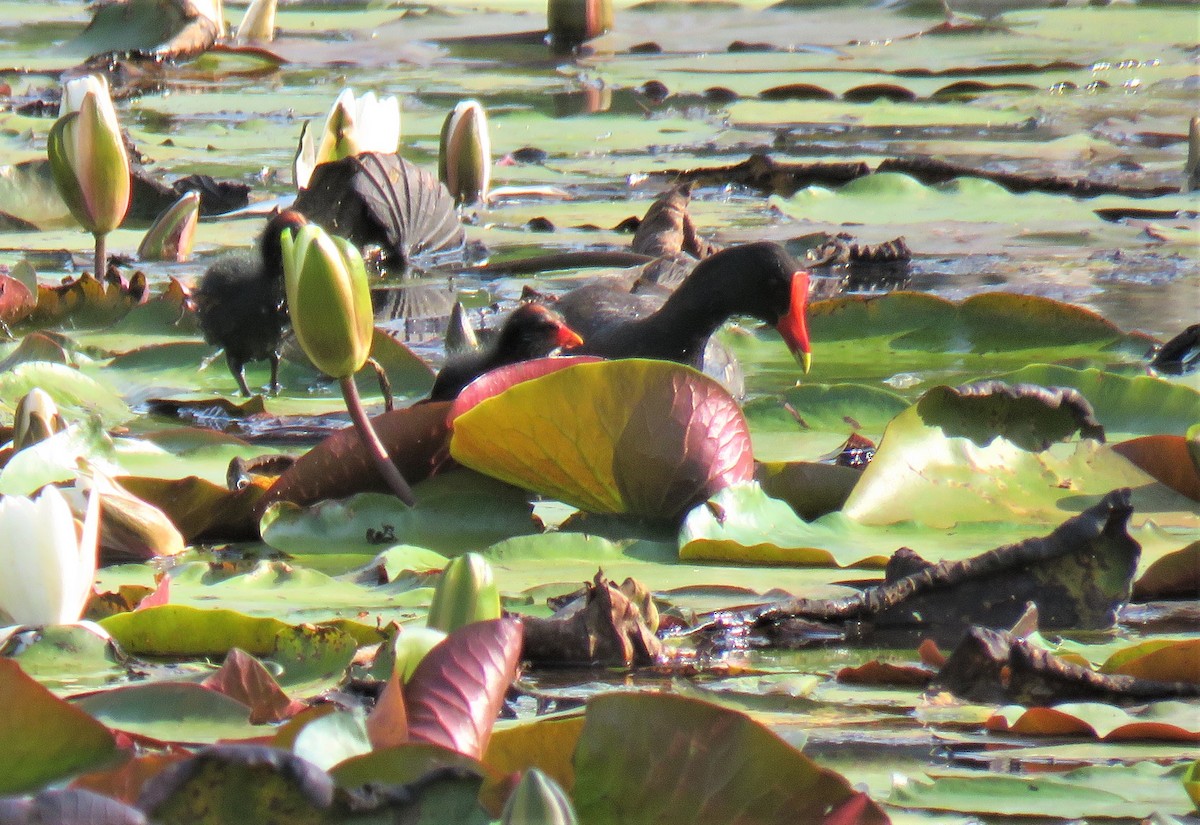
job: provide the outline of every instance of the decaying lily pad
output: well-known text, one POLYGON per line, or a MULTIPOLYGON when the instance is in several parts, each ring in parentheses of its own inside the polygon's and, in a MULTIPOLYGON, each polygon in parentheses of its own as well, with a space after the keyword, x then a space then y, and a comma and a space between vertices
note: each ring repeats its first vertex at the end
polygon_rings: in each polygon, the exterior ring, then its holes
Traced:
POLYGON ((1200 696, 1200 684, 1156 681, 1129 676, 1097 673, 1089 667, 1067 661, 1005 632, 974 626, 938 672, 933 686, 972 701, 983 702, 1012 702, 1038 706, 1071 701, 1142 702, 1155 699, 1200 696))
POLYGON ((570 663, 583 665, 642 666, 653 664, 662 652, 662 645, 646 622, 640 608, 614 583, 609 581, 600 570, 586 587, 584 596, 548 619, 529 616, 523 620, 524 638, 523 657, 532 661, 560 665, 570 663))
POLYGON ((1128 490, 1110 492, 1101 502, 1063 523, 1049 535, 1002 547, 964 561, 929 564, 908 550, 901 550, 890 560, 886 582, 852 596, 835 600, 797 599, 760 611, 755 623, 779 642, 788 644, 789 622, 868 622, 878 629, 907 628, 938 639, 958 639, 969 626, 1012 627, 1030 601, 1037 605, 1042 628, 1102 629, 1114 626, 1119 608, 1129 600, 1141 546, 1127 534, 1127 523, 1132 511, 1128 490))
POLYGON ((979 447, 985 447, 1000 436, 1031 452, 1042 452, 1055 442, 1065 440, 1079 431, 1081 437, 1104 441, 1104 428, 1096 419, 1091 405, 1081 393, 1071 388, 1048 388, 1030 384, 1009 385, 999 381, 987 381, 955 388, 937 387, 926 392, 917 403, 917 412, 926 425, 940 427, 949 437, 968 437, 979 447))

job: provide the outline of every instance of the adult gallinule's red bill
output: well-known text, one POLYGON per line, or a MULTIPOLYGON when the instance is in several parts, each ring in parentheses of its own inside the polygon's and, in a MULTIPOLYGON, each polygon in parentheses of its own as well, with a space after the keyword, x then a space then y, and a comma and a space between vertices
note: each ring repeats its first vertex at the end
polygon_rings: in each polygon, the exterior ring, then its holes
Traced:
POLYGON ((201 279, 195 298, 200 327, 206 342, 223 347, 228 366, 244 396, 251 396, 242 371, 247 361, 269 359, 271 364, 271 389, 278 388, 279 349, 283 332, 288 323, 282 262, 281 235, 284 230, 295 230, 306 222, 304 216, 293 210, 286 210, 272 216, 252 252, 232 253, 221 257, 208 268, 201 279))
POLYGON ((747 314, 774 326, 806 373, 812 361, 806 316, 810 276, 781 245, 771 242, 758 242, 725 249, 701 261, 665 301, 650 295, 638 295, 603 284, 592 284, 570 291, 553 305, 569 326, 582 336, 585 343, 571 352, 612 358, 641 357, 673 361, 701 367, 708 338, 730 317, 747 314))
POLYGON ((429 397, 431 401, 452 400, 472 380, 486 372, 507 365, 546 356, 557 348, 578 346, 584 342, 577 333, 567 325, 557 313, 539 304, 525 303, 514 310, 501 326, 495 340, 481 352, 463 356, 449 361, 438 374, 429 397))

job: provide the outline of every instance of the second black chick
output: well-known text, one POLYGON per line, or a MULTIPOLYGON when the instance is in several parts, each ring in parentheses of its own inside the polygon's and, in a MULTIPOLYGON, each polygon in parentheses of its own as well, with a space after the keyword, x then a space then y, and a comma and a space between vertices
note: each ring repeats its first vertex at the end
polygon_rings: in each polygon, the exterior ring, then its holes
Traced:
POLYGON ((567 325, 557 313, 539 304, 525 303, 512 312, 501 326, 495 340, 482 351, 456 358, 448 362, 438 374, 429 397, 430 401, 453 400, 464 387, 477 377, 496 368, 549 355, 557 348, 578 346, 583 343, 579 335, 567 325))
POLYGON ((268 359, 271 364, 271 390, 278 389, 279 350, 284 330, 288 326, 280 236, 285 229, 294 231, 307 222, 303 215, 293 210, 283 210, 269 220, 253 251, 233 253, 221 257, 206 270, 196 291, 195 299, 200 328, 206 342, 223 348, 227 364, 241 391, 247 397, 252 396, 243 373, 245 362, 268 359))

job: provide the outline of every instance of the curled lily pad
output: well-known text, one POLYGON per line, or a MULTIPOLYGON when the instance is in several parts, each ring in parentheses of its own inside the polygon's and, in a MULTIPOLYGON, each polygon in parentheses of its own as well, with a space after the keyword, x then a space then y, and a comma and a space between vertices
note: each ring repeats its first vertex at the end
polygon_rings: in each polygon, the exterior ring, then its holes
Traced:
POLYGON ((624 513, 656 518, 673 518, 726 485, 751 480, 753 467, 748 428, 737 402, 716 382, 692 369, 672 363, 633 359, 578 365, 521 384, 483 402, 456 419, 450 452, 457 461, 478 470, 595 513, 624 513))
POLYGON ((436 646, 421 660, 405 688, 409 730, 412 741, 431 743, 479 759, 486 750, 491 731, 509 685, 515 677, 522 647, 522 631, 520 622, 513 619, 497 619, 473 623, 461 627, 436 646))
POLYGON ((1103 740, 1136 739, 1151 739, 1171 741, 1200 742, 1200 722, 1196 717, 1194 704, 1180 701, 1165 701, 1151 703, 1139 709, 1128 711, 1108 704, 1087 702, 1061 704, 1048 708, 1029 708, 1010 706, 999 708, 986 723, 988 730, 1007 731, 1037 736, 1087 735, 1103 740))

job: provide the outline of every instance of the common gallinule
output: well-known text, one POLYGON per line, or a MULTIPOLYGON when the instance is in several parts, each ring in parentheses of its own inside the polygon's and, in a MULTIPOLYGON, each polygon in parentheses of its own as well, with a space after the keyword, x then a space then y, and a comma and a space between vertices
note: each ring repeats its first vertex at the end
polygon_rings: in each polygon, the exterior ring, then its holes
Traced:
POLYGON ((591 284, 566 293, 554 305, 568 325, 582 336, 585 343, 571 352, 615 358, 640 357, 674 361, 701 368, 708 339, 729 317, 748 314, 774 326, 806 373, 812 360, 806 317, 810 276, 782 246, 772 242, 758 242, 724 249, 701 261, 665 301, 658 296, 633 294, 605 284, 591 284))
POLYGON ((283 210, 269 220, 252 252, 231 253, 218 259, 204 273, 195 296, 197 314, 205 342, 223 347, 227 364, 244 396, 251 396, 242 371, 247 361, 269 359, 271 364, 271 389, 278 388, 279 349, 283 333, 288 323, 282 262, 281 234, 286 229, 295 230, 306 222, 305 217, 295 210, 283 210))
POLYGON ((431 401, 453 400, 464 387, 479 375, 502 366, 546 356, 558 347, 577 347, 584 342, 577 333, 567 325, 557 313, 540 304, 524 303, 512 312, 501 326, 495 340, 482 351, 459 357, 447 362, 437 376, 429 397, 431 401))

